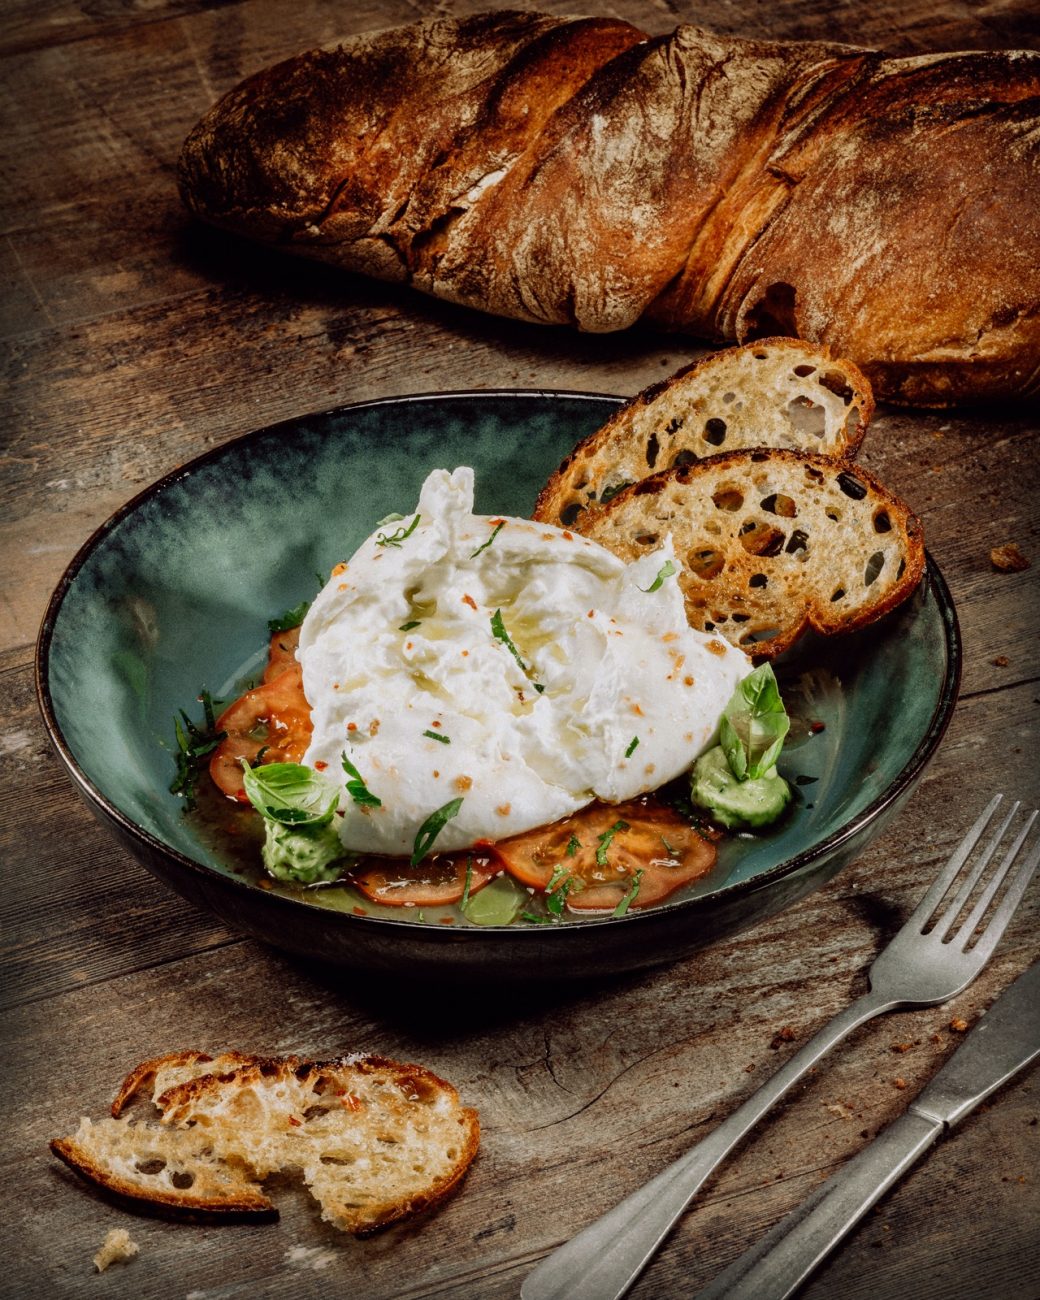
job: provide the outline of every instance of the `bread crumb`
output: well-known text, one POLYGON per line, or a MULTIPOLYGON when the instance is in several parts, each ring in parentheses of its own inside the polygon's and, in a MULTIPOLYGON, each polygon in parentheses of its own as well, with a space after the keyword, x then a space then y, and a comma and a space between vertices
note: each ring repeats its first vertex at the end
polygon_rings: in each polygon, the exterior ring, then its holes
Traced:
POLYGON ((968 1022, 964 1019, 960 1017, 954 1017, 949 1024, 949 1028, 954 1031, 960 1033, 967 1031, 968 1027, 968 1022))
POLYGON ((896 1088, 901 1090, 906 1088, 907 1085, 906 1080, 900 1077, 893 1080, 893 1084, 896 1088))
POLYGON ((102 1245, 92 1260, 98 1273, 104 1272, 112 1263, 126 1263, 139 1253, 139 1245, 130 1239, 129 1233, 126 1229, 118 1228, 109 1231, 102 1245))
POLYGON ((904 1053, 910 1050, 913 1045, 911 1042, 903 1042, 901 1043, 893 1043, 891 1046, 891 1051, 899 1053, 904 1053))
POLYGON ((990 559, 994 568, 1003 572, 1014 572, 1021 571, 1030 567, 1030 562, 1015 543, 1010 542, 997 547, 992 548, 990 552, 990 559))
POLYGON ((1009 666, 1009 658, 1005 655, 998 655, 991 660, 992 666, 1005 667, 1009 666))
POLYGON ((771 1050, 778 1050, 782 1043, 793 1041, 796 1036, 792 1027, 788 1026, 783 1026, 773 1037, 769 1045, 771 1050))
POLYGON ((834 1103, 825 1105, 825 1109, 830 1113, 844 1120, 847 1120, 853 1117, 853 1112, 841 1103, 834 1103))

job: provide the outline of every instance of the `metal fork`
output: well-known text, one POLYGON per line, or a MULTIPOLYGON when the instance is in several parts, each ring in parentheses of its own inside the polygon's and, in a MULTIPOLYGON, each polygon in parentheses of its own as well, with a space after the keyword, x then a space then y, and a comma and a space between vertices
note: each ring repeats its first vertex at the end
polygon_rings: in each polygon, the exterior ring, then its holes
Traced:
POLYGON ((521 1284, 521 1300, 618 1300, 636 1279, 707 1177, 762 1117, 836 1044, 867 1020, 896 1007, 934 1005, 948 1000, 968 986, 989 960, 1040 861, 1040 844, 1034 846, 1011 876, 1005 894, 972 946, 968 946, 1000 886, 1009 876, 1038 813, 1034 810, 1025 817, 1002 861, 955 932, 951 932, 1021 806, 1016 801, 1001 819, 972 866, 964 868, 1004 799, 998 793, 977 820, 906 923, 875 960, 869 971, 869 991, 838 1015, 709 1136, 644 1186, 544 1259, 521 1284), (936 912, 956 883, 957 891, 939 917, 936 912))

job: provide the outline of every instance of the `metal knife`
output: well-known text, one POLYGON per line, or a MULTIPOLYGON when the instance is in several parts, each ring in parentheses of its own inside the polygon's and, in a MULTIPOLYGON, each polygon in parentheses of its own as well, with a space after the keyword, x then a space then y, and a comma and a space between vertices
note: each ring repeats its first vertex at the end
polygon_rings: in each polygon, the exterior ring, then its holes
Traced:
POLYGON ((903 1115, 766 1235, 695 1296, 695 1300, 786 1300, 867 1212, 941 1136, 952 1130, 981 1102, 1040 1056, 1040 966, 1038 962, 1017 979, 991 1006, 958 1049, 903 1115))

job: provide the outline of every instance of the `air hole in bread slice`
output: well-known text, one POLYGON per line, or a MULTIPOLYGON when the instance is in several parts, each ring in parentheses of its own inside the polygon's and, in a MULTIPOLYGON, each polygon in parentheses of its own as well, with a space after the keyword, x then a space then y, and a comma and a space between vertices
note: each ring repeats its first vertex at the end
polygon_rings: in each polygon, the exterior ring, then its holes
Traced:
POLYGON ((854 391, 844 375, 837 371, 831 370, 822 375, 819 381, 822 386, 842 399, 847 407, 854 397, 854 391))
POLYGON ((652 433, 647 441, 646 450, 646 461, 648 466, 652 471, 655 466, 660 448, 659 441, 656 433, 652 433))
POLYGON ((845 495, 856 501, 863 500, 867 494, 867 487, 851 473, 846 471, 839 474, 837 480, 839 487, 845 495))
POLYGON ((796 434, 822 438, 826 432, 826 413, 823 407, 813 402, 803 395, 799 395, 787 404, 786 413, 792 427, 796 434))
POLYGON ((750 615, 743 613, 734 613, 731 620, 735 623, 744 623, 750 621, 750 615))
POLYGON ((166 1160, 161 1158, 155 1158, 148 1160, 138 1161, 135 1166, 138 1172, 148 1176, 155 1176, 162 1172, 166 1167, 166 1160))
POLYGON ((806 378, 816 372, 816 367, 808 364, 802 364, 795 367, 793 372, 797 377, 806 378))
POLYGON ((774 493, 760 501, 760 506, 765 511, 786 518, 796 518, 798 513, 796 502, 791 497, 781 493, 774 493))
POLYGON ((724 557, 718 552, 710 548, 702 548, 688 554, 686 561, 687 567, 694 576, 703 580, 711 580, 717 577, 722 571, 725 564, 724 557))
POLYGON ((874 514, 873 525, 875 532, 879 533, 885 533, 891 531, 891 518, 886 510, 880 510, 874 514))
POLYGON ((784 549, 787 554, 799 554, 800 558, 806 558, 808 551, 808 535, 802 529, 794 529, 784 549))
POLYGON ((846 595, 845 589, 841 587, 837 587, 830 598, 833 603, 844 598, 846 595))
POLYGON ((721 401, 725 404, 728 405, 735 400, 736 394, 732 392, 727 392, 722 395, 721 401))
POLYGON ((584 508, 579 502, 570 502, 562 510, 560 516, 560 521, 563 526, 568 527, 574 525, 584 508))
POLYGON ((716 508, 729 512, 735 512, 741 508, 744 502, 743 493, 738 489, 729 485, 725 485, 713 494, 712 499, 716 508))
POLYGON ((742 525, 739 536, 740 541, 745 550, 752 555, 768 557, 779 555, 787 539, 785 534, 769 524, 756 520, 748 520, 742 525))
POLYGON ((681 449, 673 459, 671 464, 671 468, 675 468, 692 465, 696 463, 698 458, 694 453, 687 449, 681 449))
POLYGON ((193 1186, 195 1182, 195 1175, 187 1170, 179 1170, 171 1174, 170 1181, 173 1187, 179 1190, 186 1190, 193 1186))
POLYGON ((749 587, 758 589, 765 588, 768 584, 768 579, 766 575, 762 573, 756 573, 751 576, 748 583, 749 587))
POLYGON ((725 440, 727 429, 726 422, 718 417, 712 417, 706 421, 704 436, 706 442, 717 447, 722 445, 725 440))
POLYGON ((655 546, 659 540, 659 534, 655 533, 640 533, 635 536, 635 541, 639 546, 650 547, 655 546))
POLYGON ((758 643, 771 640, 780 635, 782 630, 776 627, 768 627, 748 630, 740 636, 739 641, 740 646, 753 646, 758 643))
POLYGON ((832 521, 838 523, 841 521, 841 516, 840 511, 829 509, 825 511, 826 517, 832 521))
POLYGON ((868 587, 874 583, 879 576, 884 566, 885 558, 883 552, 877 551, 871 555, 866 564, 864 575, 864 585, 868 587))

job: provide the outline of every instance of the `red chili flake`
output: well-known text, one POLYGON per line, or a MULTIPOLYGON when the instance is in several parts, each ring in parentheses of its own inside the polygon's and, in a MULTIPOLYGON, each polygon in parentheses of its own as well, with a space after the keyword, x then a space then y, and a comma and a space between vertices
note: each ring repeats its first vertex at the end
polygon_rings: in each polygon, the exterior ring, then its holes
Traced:
POLYGON ((444 916, 440 918, 440 923, 446 925, 450 925, 454 924, 453 918, 449 916, 444 916))
POLYGON ((301 1127, 301 1121, 291 1115, 288 1119, 289 1124, 295 1127, 301 1127))
POLYGON ((328 766, 327 762, 320 760, 315 760, 314 766, 317 771, 322 771, 326 770, 328 766))
POLYGON ((363 1103, 361 1099, 349 1093, 341 1093, 340 1098, 342 1105, 347 1109, 356 1112, 363 1108, 363 1103))
POLYGON ((488 523, 491 526, 497 526, 505 523, 507 519, 500 517, 489 519, 488 523))
POLYGON ((331 571, 331 576, 338 576, 347 571, 348 566, 344 561, 335 565, 331 571))
POLYGON ((567 530, 563 530, 562 535, 564 539, 569 540, 573 540, 573 534, 567 530))
POLYGON ((462 597, 462 601, 474 610, 477 610, 477 605, 473 597, 467 594, 462 597))
POLYGON ((441 728, 442 724, 439 720, 435 720, 431 722, 431 728, 436 729, 441 728))
POLYGON ((367 916, 366 910, 359 906, 355 906, 352 910, 355 915, 362 916, 367 916))
POLYGON ((817 734, 825 730, 826 724, 821 721, 815 721, 810 724, 809 731, 813 734, 817 734))
POLYGON ((346 728, 348 732, 353 732, 357 731, 357 724, 354 722, 349 722, 346 728))

